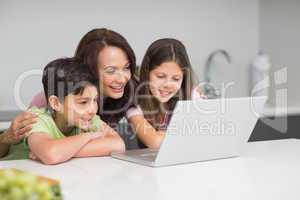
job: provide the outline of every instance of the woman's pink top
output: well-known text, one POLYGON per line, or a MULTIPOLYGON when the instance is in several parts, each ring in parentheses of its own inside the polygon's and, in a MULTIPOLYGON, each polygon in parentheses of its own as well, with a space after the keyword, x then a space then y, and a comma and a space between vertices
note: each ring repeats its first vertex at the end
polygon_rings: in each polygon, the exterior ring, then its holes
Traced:
POLYGON ((35 107, 42 108, 47 106, 47 102, 46 97, 43 91, 42 91, 38 93, 33 97, 33 98, 30 103, 30 107, 37 106, 35 107))

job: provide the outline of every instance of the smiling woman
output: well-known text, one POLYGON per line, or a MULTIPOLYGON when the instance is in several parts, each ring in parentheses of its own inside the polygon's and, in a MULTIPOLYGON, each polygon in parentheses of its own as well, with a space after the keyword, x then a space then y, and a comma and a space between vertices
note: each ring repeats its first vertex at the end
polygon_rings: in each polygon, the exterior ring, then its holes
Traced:
MULTIPOLYGON (((99 90, 100 94, 99 96, 100 102, 98 111, 103 120, 113 127, 116 126, 120 119, 124 117, 128 109, 133 106, 133 98, 137 82, 132 74, 134 74, 136 66, 136 60, 135 55, 131 47, 125 38, 118 33, 108 29, 102 28, 98 29, 94 29, 84 35, 78 45, 75 53, 75 57, 79 58, 83 64, 87 64, 95 77, 99 80, 99 90)), ((29 106, 46 107, 46 99, 43 92, 36 95, 29 106)))
POLYGON ((114 99, 118 99, 122 98, 124 94, 124 90, 127 83, 131 77, 130 64, 126 54, 123 50, 117 47, 107 46, 99 54, 99 67, 98 65, 99 73, 100 87, 103 92, 104 96, 113 98, 114 99))
POLYGON ((136 81, 133 75, 136 67, 136 60, 135 55, 131 47, 125 38, 118 33, 107 29, 101 28, 103 29, 95 29, 87 33, 80 41, 76 51, 75 56, 81 59, 84 63, 89 65, 95 76, 99 79, 100 95, 99 113, 102 119, 110 125, 110 126, 115 127, 121 118, 123 118, 128 109, 133 106, 133 99, 135 91, 136 81))
MULTIPOLYGON (((75 55, 83 64, 87 64, 92 72, 94 78, 98 79, 99 89, 100 94, 98 99, 99 105, 98 113, 105 122, 107 122, 110 127, 116 127, 121 118, 123 118, 128 109, 133 106, 133 98, 135 90, 136 81, 132 75, 135 71, 136 65, 136 60, 135 55, 131 47, 125 38, 117 32, 103 28, 98 29, 94 29, 85 34, 80 41, 76 50, 75 55)), ((36 120, 36 116, 27 113, 23 113, 13 120, 11 127, 0 137, 0 142, 7 141, 2 146, 3 150, 0 149, 4 155, 7 151, 7 145, 10 144, 17 143, 31 130, 31 126, 36 120)), ((48 106, 45 93, 40 91, 33 99, 29 107, 35 106, 41 108, 48 106)))

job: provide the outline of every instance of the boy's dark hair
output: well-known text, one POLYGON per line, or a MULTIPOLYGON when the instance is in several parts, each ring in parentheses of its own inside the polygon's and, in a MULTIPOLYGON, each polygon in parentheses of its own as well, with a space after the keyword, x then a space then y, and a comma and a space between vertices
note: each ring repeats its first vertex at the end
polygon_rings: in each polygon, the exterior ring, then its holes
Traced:
POLYGON ((98 81, 92 73, 87 65, 81 63, 79 59, 75 58, 60 58, 48 63, 44 69, 43 74, 42 81, 44 89, 45 94, 48 102, 48 98, 52 95, 56 96, 62 101, 67 95, 72 94, 76 95, 78 94, 82 94, 86 86, 93 85, 98 88, 98 81))

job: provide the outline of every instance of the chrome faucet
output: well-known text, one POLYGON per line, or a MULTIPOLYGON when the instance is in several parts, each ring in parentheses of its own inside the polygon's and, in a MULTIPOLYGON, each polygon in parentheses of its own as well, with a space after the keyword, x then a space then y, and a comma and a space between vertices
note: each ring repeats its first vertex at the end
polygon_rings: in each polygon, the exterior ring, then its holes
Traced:
POLYGON ((203 89, 204 87, 204 94, 208 97, 206 98, 213 99, 220 98, 221 94, 221 91, 214 86, 211 82, 211 76, 213 65, 212 67, 212 62, 215 56, 219 55, 218 54, 222 55, 226 59, 229 64, 231 63, 231 58, 227 51, 222 49, 218 49, 209 54, 208 58, 205 65, 204 75, 204 79, 205 83, 203 89))

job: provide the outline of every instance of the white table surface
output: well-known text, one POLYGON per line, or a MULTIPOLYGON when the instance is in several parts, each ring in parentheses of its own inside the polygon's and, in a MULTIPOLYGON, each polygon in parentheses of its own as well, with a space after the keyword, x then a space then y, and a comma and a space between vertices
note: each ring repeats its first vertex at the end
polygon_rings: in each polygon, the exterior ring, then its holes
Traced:
POLYGON ((292 139, 286 139, 288 140, 256 142, 248 144, 246 150, 241 157, 203 162, 159 168, 152 168, 114 159, 109 157, 74 159, 68 162, 54 166, 46 166, 33 161, 26 160, 14 161, 4 161, 0 162, 0 167, 8 168, 12 167, 29 171, 36 174, 43 175, 57 179, 61 181, 63 193, 66 200, 97 200, 103 199, 107 200, 114 199, 118 200, 125 199, 154 200, 158 199, 171 200, 175 199, 188 200, 193 199, 202 200, 221 199, 236 200, 247 199, 256 200, 260 199, 267 200, 300 200, 300 140, 292 139))
POLYGON ((0 122, 0 131, 3 131, 9 128, 11 122, 0 122))

